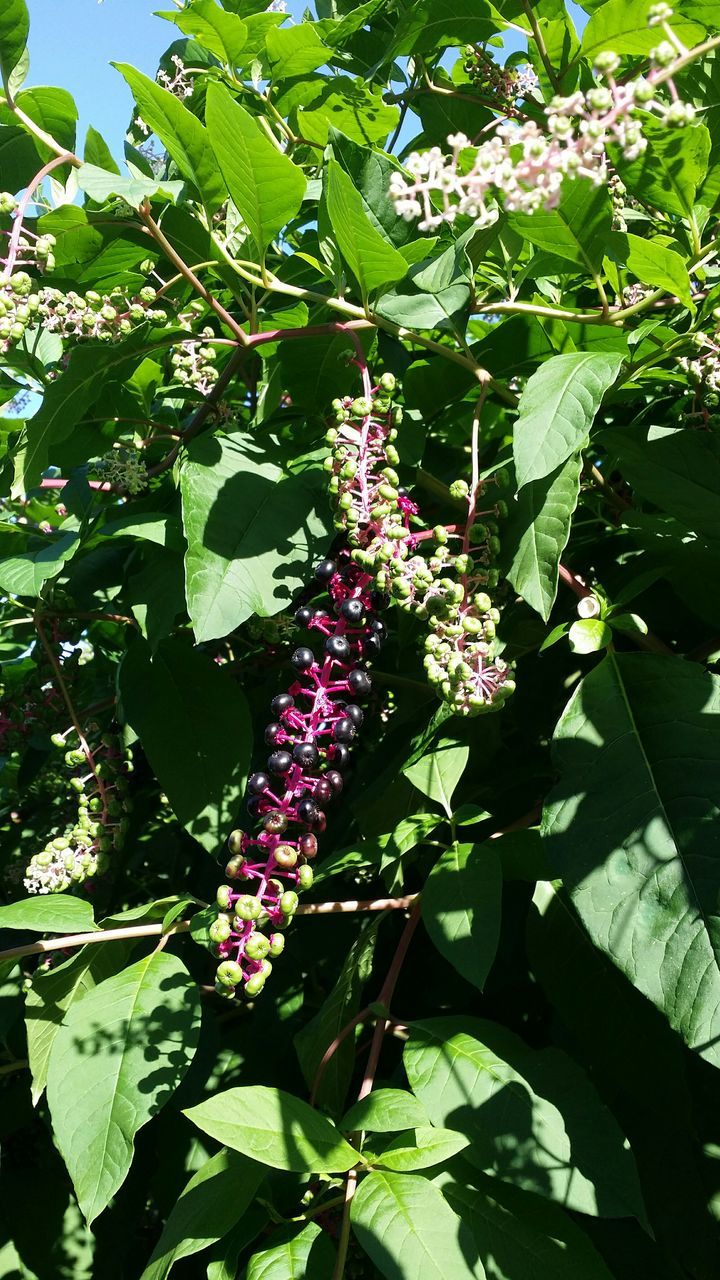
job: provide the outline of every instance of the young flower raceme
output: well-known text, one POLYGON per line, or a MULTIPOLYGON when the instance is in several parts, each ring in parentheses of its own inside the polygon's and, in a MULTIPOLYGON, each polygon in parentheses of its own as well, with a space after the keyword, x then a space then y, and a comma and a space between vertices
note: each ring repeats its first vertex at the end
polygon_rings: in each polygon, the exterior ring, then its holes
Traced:
POLYGON ((343 553, 337 561, 325 560, 316 567, 316 583, 324 588, 323 595, 298 610, 295 620, 322 644, 299 646, 291 657, 295 675, 287 690, 270 703, 274 720, 266 727, 265 740, 269 753, 265 768, 249 777, 247 809, 258 825, 254 835, 237 829, 229 838, 230 859, 225 869, 228 880, 217 892, 219 914, 208 930, 219 959, 216 990, 231 998, 239 986, 250 999, 259 995, 284 945, 283 928, 289 924, 298 906, 298 891, 311 887, 313 876, 311 864, 317 853, 317 837, 326 829, 325 807, 340 794, 350 749, 364 718, 360 705, 372 688, 366 665, 379 649, 386 630, 377 614, 386 602, 372 591, 372 581, 343 553))
POLYGON ((398 214, 409 221, 418 218, 420 230, 431 230, 445 222, 452 223, 459 213, 475 219, 481 227, 495 222, 499 208, 529 213, 556 208, 565 178, 583 177, 600 186, 608 182, 607 148, 615 144, 627 160, 635 160, 648 146, 643 131, 644 113, 650 113, 670 128, 682 128, 694 120, 694 108, 675 96, 668 102, 660 97, 654 81, 679 54, 671 45, 662 44, 650 55, 654 66, 647 76, 619 83, 614 79, 620 59, 609 51, 599 56, 595 71, 605 81, 584 92, 579 90, 566 97, 555 97, 545 109, 547 118, 544 129, 534 120, 500 122, 491 137, 476 148, 462 132, 448 137, 451 154, 446 157, 438 146, 424 153, 411 153, 405 164, 411 180, 396 172, 390 178, 390 194, 398 214))

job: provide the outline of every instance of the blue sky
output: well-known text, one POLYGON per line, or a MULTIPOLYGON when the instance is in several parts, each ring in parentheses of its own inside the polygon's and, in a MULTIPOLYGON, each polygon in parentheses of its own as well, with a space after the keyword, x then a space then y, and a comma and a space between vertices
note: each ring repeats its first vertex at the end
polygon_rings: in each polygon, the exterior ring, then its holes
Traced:
MULTIPOLYGON (((154 75, 160 55, 179 33, 171 24, 154 16, 153 10, 173 9, 172 0, 107 0, 100 4, 95 0, 28 0, 31 22, 29 47, 31 60, 29 84, 58 84, 72 92, 79 110, 81 135, 90 123, 104 135, 116 157, 121 157, 124 131, 129 118, 131 102, 129 91, 119 74, 109 65, 111 60, 131 63, 147 74, 154 75)), ((305 6, 303 0, 290 0, 289 10, 298 20, 305 6)), ((577 6, 570 5, 577 16, 577 6)))

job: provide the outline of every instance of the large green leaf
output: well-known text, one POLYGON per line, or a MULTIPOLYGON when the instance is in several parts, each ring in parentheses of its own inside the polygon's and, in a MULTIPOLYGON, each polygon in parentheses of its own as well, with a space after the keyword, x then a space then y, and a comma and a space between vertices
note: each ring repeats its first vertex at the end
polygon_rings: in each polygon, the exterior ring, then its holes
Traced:
POLYGON ((352 1106, 343 1119, 342 1128, 347 1131, 365 1130, 373 1132, 392 1132, 426 1126, 428 1122, 428 1117, 419 1101, 411 1094, 403 1090, 388 1088, 381 1088, 374 1090, 352 1106))
POLYGON ((720 541, 720 441, 713 433, 662 427, 641 428, 634 427, 626 429, 615 428, 602 434, 602 443, 616 454, 623 476, 640 495, 673 516, 686 528, 691 529, 715 542, 720 541))
POLYGON ((420 1175, 374 1172, 362 1181, 352 1201, 351 1216, 352 1228, 360 1243, 382 1276, 392 1280, 480 1280, 486 1273, 473 1247, 471 1238, 438 1189, 420 1175))
POLYGON ((497 9, 486 0, 417 0, 414 4, 403 12, 394 30, 385 56, 388 60, 399 55, 432 50, 445 44, 462 45, 469 41, 480 43, 488 39, 498 31, 502 24, 502 19, 497 9))
POLYGON ((40 595, 44 583, 58 574, 68 560, 72 558, 79 546, 79 533, 69 532, 35 552, 23 553, 17 556, 7 556, 0 564, 0 588, 15 595, 35 597, 40 595))
POLYGON ((690 1046, 715 1065, 720 1065, 720 928, 717 909, 720 860, 720 680, 681 658, 649 654, 611 654, 578 685, 555 731, 555 760, 561 777, 546 806, 542 824, 552 860, 562 867, 565 884, 592 939, 661 1010, 690 1046))
POLYGON ((619 354, 611 352, 579 352, 551 357, 529 379, 520 399, 513 437, 513 451, 518 489, 529 483, 549 476, 585 444, 603 396, 617 376, 622 360, 619 354))
POLYGON ((577 453, 566 461, 554 474, 526 485, 510 508, 509 517, 503 529, 503 556, 506 576, 524 600, 547 621, 557 594, 560 560, 569 538, 572 517, 578 502, 583 454, 577 453))
POLYGON ((158 15, 177 25, 185 34, 195 36, 199 42, 222 62, 227 63, 231 69, 238 65, 246 45, 248 36, 248 27, 236 14, 226 12, 216 4, 214 0, 193 0, 192 4, 185 7, 180 11, 163 12, 158 15))
MULTIPOLYGON (((347 76, 337 75, 328 80, 318 76, 312 99, 312 109, 297 110, 298 128, 304 138, 321 146, 326 146, 332 129, 339 129, 356 143, 365 145, 382 144, 398 122, 400 108, 385 103, 381 95, 359 79, 354 80, 347 76)), ((307 79, 299 83, 307 86, 307 79)))
POLYGON ((32 1099, 36 1106, 45 1088, 51 1050, 66 1013, 72 1003, 80 999, 102 981, 120 970, 126 962, 133 945, 131 940, 124 942, 114 941, 109 944, 93 944, 84 947, 66 962, 48 971, 38 970, 26 992, 25 1013, 28 1059, 32 1082, 32 1099))
POLYGON ((198 1128, 229 1147, 271 1167, 299 1172, 344 1172, 358 1163, 358 1154, 345 1140, 332 1123, 299 1098, 278 1089, 261 1086, 228 1089, 184 1112, 198 1128))
POLYGON ((92 907, 89 902, 63 894, 31 897, 0 907, 0 929, 13 929, 62 934, 85 932, 96 929, 92 907))
POLYGON ((216 83, 210 83, 207 90, 206 121, 211 146, 232 199, 255 242, 261 260, 269 244, 299 210, 306 188, 306 180, 302 170, 274 146, 253 117, 231 97, 227 89, 216 83))
POLYGON ((560 1207, 548 1201, 521 1191, 506 1183, 481 1177, 482 1190, 452 1182, 442 1185, 443 1195, 471 1234, 481 1258, 493 1280, 614 1280, 611 1273, 587 1236, 560 1207))
POLYGON ((367 217, 361 197, 349 176, 334 159, 329 159, 324 186, 328 214, 341 252, 358 282, 364 297, 380 287, 401 279, 407 273, 408 265, 404 257, 384 238, 367 217))
POLYGON ((174 638, 162 641, 154 655, 140 638, 131 645, 120 668, 119 684, 125 718, 137 733, 149 761, 180 822, 208 850, 214 853, 224 840, 235 817, 246 777, 253 740, 247 702, 239 685, 213 662, 210 656, 194 650, 189 643, 174 638))
POLYGON ((672 294, 676 294, 688 307, 692 307, 690 280, 687 267, 681 255, 655 242, 636 235, 613 231, 607 239, 606 244, 608 255, 629 270, 642 283, 665 289, 672 294))
POLYGON ((26 47, 30 23, 28 10, 25 0, 5 0, 0 11, 0 71, 3 83, 6 89, 11 75, 21 58, 26 47))
POLYGON ((479 988, 483 988, 496 952, 500 930, 502 886, 502 871, 499 857, 490 842, 475 846, 455 842, 438 860, 431 872, 422 896, 422 914, 425 925, 436 947, 463 976, 479 988))
POLYGON ((368 1148, 363 1151, 364 1157, 374 1165, 396 1172, 415 1172, 446 1162, 469 1145, 469 1139, 456 1131, 440 1127, 422 1126, 401 1134, 386 1145, 378 1152, 376 1147, 372 1154, 368 1148))
POLYGON ((452 815, 452 795, 466 767, 469 756, 469 746, 443 737, 431 751, 403 769, 403 773, 418 790, 442 806, 448 816, 452 815))
POLYGON ((140 1280, 165 1280, 175 1261, 201 1251, 226 1235, 242 1217, 253 1199, 265 1172, 262 1166, 233 1151, 221 1151, 210 1159, 191 1177, 168 1216, 164 1229, 140 1280))
POLYGON ((687 217, 692 211, 697 191, 707 172, 711 141, 706 125, 698 123, 681 130, 668 129, 653 116, 647 114, 642 116, 642 129, 648 145, 641 155, 631 160, 625 159, 619 149, 612 148, 613 162, 632 195, 665 213, 687 217))
POLYGON ((511 213, 508 218, 511 228, 532 244, 585 270, 597 271, 602 261, 605 240, 612 226, 612 209, 607 190, 586 180, 574 179, 565 184, 558 207, 533 213, 511 213))
POLYGON ((143 121, 159 139, 180 171, 197 189, 210 215, 226 200, 227 192, 210 149, 207 131, 197 118, 175 95, 128 64, 116 63, 116 67, 129 85, 143 121))
POLYGON ((332 50, 324 44, 313 24, 305 22, 299 25, 269 31, 266 40, 266 50, 270 63, 272 79, 276 81, 287 78, 304 75, 322 66, 332 55, 332 50))
POLYGON ((643 1214, 633 1161, 618 1126, 579 1067, 558 1049, 532 1050, 507 1029, 486 1020, 464 1019, 459 1030, 457 1018, 437 1018, 415 1024, 403 1057, 410 1085, 425 1107, 433 1123, 458 1130, 472 1139, 466 1155, 482 1170, 579 1211, 607 1218, 643 1214))
POLYGON ((189 611, 198 642, 223 637, 254 614, 269 617, 285 607, 309 575, 314 557, 322 550, 327 519, 320 467, 310 465, 291 474, 283 471, 277 455, 264 451, 249 436, 202 437, 191 443, 181 470, 183 517, 188 546, 186 561, 186 591, 189 611))
POLYGON ((281 1242, 265 1248, 254 1254, 249 1261, 243 1280, 330 1280, 334 1270, 335 1252, 328 1236, 316 1223, 310 1222, 281 1242))
POLYGON ((377 231, 393 245, 399 248, 417 235, 415 227, 410 223, 398 217, 389 192, 390 176, 400 168, 399 164, 385 154, 366 146, 360 145, 335 128, 331 128, 329 139, 333 156, 351 178, 356 189, 360 195, 365 213, 377 231))
MULTIPOLYGON (((363 930, 351 946, 336 983, 317 1013, 305 1023, 295 1037, 295 1047, 306 1084, 312 1088, 320 1063, 326 1051, 358 1010, 360 993, 371 972, 377 932, 377 922, 371 922, 363 930)), ((355 1064, 355 1047, 352 1037, 346 1036, 325 1066, 316 1096, 319 1104, 335 1115, 342 1109, 355 1064)))
MULTIPOLYGON (((647 21, 654 0, 609 0, 592 14, 583 35, 581 54, 592 62, 602 50, 610 49, 618 53, 642 56, 647 55, 659 42, 658 30, 647 21)), ((671 20, 673 30, 681 41, 689 46, 700 42, 705 34, 703 27, 685 18, 680 14, 674 14, 671 20)))
POLYGON ((461 238, 436 258, 422 261, 410 269, 407 280, 383 295, 376 307, 377 313, 394 322, 410 328, 421 329, 448 328, 464 332, 471 295, 472 272, 465 248, 466 236, 461 238))
POLYGON ((89 1224, 102 1212, 123 1182, 131 1164, 135 1133, 164 1106, 187 1070, 194 1055, 199 1035, 200 1013, 199 993, 180 960, 166 952, 154 952, 114 977, 107 979, 70 1008, 65 1022, 55 1038, 49 1064, 47 1092, 54 1136, 72 1179, 78 1202, 89 1224))

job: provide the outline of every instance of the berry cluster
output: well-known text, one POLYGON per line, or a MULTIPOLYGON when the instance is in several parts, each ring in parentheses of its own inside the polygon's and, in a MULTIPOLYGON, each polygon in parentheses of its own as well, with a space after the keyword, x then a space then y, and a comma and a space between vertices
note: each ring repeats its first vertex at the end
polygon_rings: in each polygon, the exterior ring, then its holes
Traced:
POLYGON ((9 275, 5 272, 0 278, 0 352, 6 352, 14 345, 22 340, 29 325, 36 319, 40 306, 39 295, 33 292, 33 280, 26 271, 18 271, 9 275))
POLYGON ((64 750, 64 765, 70 775, 67 781, 68 796, 76 802, 75 818, 67 822, 64 832, 48 840, 43 849, 32 857, 26 869, 24 884, 30 894, 43 894, 61 892, 94 876, 106 868, 108 852, 121 848, 127 825, 126 813, 130 806, 125 775, 127 765, 120 741, 112 734, 97 734, 97 742, 90 746, 91 739, 85 739, 84 744, 70 745, 77 737, 73 728, 65 732, 52 734, 51 740, 54 746, 64 750))
POLYGON ((137 450, 123 446, 116 446, 92 466, 93 473, 103 481, 132 495, 141 492, 148 485, 148 473, 146 465, 137 450))
MULTIPOLYGON (((192 388, 205 398, 208 394, 219 376, 215 363, 217 356, 215 349, 207 341, 215 336, 211 327, 204 327, 198 337, 184 341, 174 348, 171 357, 171 362, 175 381, 192 388)), ((182 329, 191 332, 193 319, 197 318, 192 306, 190 312, 179 315, 178 322, 182 329)), ((202 303, 197 310, 202 310, 202 303)))
MULTIPOLYGON (((695 358, 681 357, 677 360, 678 365, 687 375, 699 394, 706 393, 705 400, 708 406, 714 408, 717 402, 715 398, 720 392, 720 324, 714 333, 698 332, 688 335, 688 340, 696 350, 695 358)), ((720 308, 713 310, 713 318, 720 323, 720 308)))
POLYGON ((290 658, 295 674, 287 691, 274 698, 270 706, 274 719, 266 728, 265 741, 270 751, 264 769, 249 778, 247 810, 258 825, 255 835, 235 830, 228 839, 231 856, 225 871, 230 883, 222 885, 217 893, 218 915, 208 930, 219 959, 216 990, 231 998, 239 986, 249 998, 259 995, 285 942, 281 930, 291 921, 298 905, 298 891, 309 887, 314 879, 311 864, 317 853, 317 836, 326 829, 325 806, 341 793, 351 745, 365 717, 359 704, 372 690, 367 664, 379 650, 386 630, 377 613, 387 602, 372 591, 370 579, 343 553, 337 561, 325 560, 316 567, 316 583, 324 589, 323 596, 297 610, 296 622, 323 643, 320 657, 310 645, 299 646, 290 658))
POLYGON ((65 294, 55 288, 45 288, 40 291, 36 308, 42 327, 63 337, 92 338, 105 342, 116 341, 128 335, 134 327, 146 321, 162 324, 167 322, 167 313, 162 309, 151 306, 156 298, 156 290, 151 286, 144 286, 136 296, 131 297, 121 288, 113 289, 109 295, 102 295, 95 291, 89 291, 84 297, 72 290, 65 294))
POLYGON ((467 45, 465 51, 464 70, 473 84, 483 95, 493 98, 500 103, 511 104, 520 99, 526 99, 537 89, 539 81, 536 74, 528 64, 518 69, 509 65, 501 66, 483 49, 474 45, 467 45))
POLYGON ((391 177, 389 190, 398 214, 407 220, 419 219, 419 230, 431 230, 463 213, 485 227, 496 221, 499 209, 529 213, 555 208, 559 202, 563 183, 567 177, 585 177, 598 186, 608 182, 607 147, 615 144, 629 161, 641 156, 648 145, 642 128, 646 113, 651 113, 668 128, 681 129, 694 121, 694 107, 680 99, 670 78, 668 101, 659 95, 675 62, 683 63, 676 46, 665 40, 650 53, 650 74, 621 82, 615 78, 621 59, 609 50, 599 54, 594 70, 601 81, 585 92, 578 90, 566 97, 555 96, 545 110, 547 119, 542 128, 533 118, 519 123, 505 120, 497 125, 494 134, 477 148, 461 133, 447 137, 452 154, 446 157, 438 146, 424 153, 412 153, 404 163, 411 180, 396 171, 391 177))

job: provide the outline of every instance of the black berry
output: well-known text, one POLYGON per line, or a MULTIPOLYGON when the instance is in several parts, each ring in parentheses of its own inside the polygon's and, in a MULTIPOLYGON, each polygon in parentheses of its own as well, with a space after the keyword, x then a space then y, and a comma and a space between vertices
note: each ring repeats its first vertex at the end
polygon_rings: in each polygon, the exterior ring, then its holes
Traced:
POLYGON ((267 762, 268 768, 271 773, 278 776, 282 776, 288 773, 292 766, 292 757, 290 753, 284 750, 279 750, 270 755, 267 762))
POLYGON ((257 772, 249 777, 247 785, 248 791, 252 794, 257 796, 267 789, 270 783, 270 779, 266 773, 262 772, 257 772))
POLYGON ((278 695, 272 699, 270 706, 273 714, 279 717, 294 706, 294 699, 290 694, 284 693, 278 695))
POLYGON ((312 742, 300 742, 294 746, 292 754, 294 762, 304 769, 312 769, 316 768, 319 762, 319 753, 317 748, 312 742))
POLYGON ((291 660, 292 665, 297 671, 302 672, 307 670, 313 665, 314 659, 314 655, 311 649, 306 647, 299 647, 293 654, 291 660))
POLYGON ((325 559, 315 566, 315 576, 319 582, 326 583, 333 577, 337 569, 336 563, 330 559, 325 559))
POLYGON ((329 636, 325 642, 325 652, 334 660, 343 661, 347 661, 350 656, 350 644, 344 636, 329 636))

